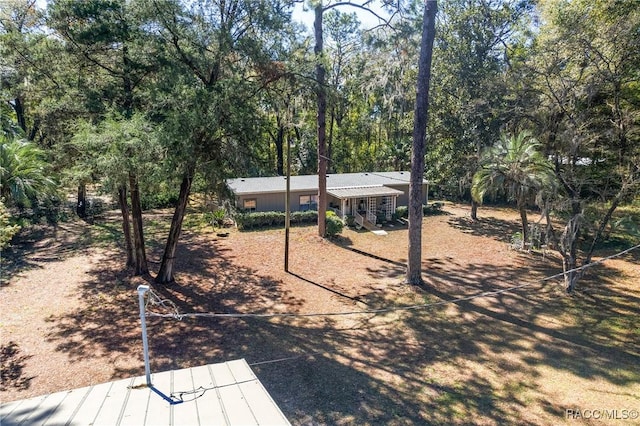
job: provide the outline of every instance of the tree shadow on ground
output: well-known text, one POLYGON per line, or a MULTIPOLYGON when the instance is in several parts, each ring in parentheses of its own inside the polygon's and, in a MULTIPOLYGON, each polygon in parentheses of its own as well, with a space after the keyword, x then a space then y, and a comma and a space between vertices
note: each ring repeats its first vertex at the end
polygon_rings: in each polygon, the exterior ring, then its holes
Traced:
MULTIPOLYGON (((634 334, 640 327, 640 298, 615 286, 620 271, 601 264, 599 270, 592 278, 582 280, 580 290, 571 296, 566 295, 559 280, 543 283, 542 278, 555 274, 560 267, 558 260, 544 261, 535 257, 529 257, 527 262, 506 269, 478 262, 465 263, 450 259, 425 259, 425 293, 432 296, 426 304, 433 303, 437 307, 447 300, 452 311, 433 333, 439 337, 438 343, 463 336, 473 342, 464 347, 445 349, 444 353, 463 357, 461 370, 468 368, 468 362, 476 362, 478 366, 488 366, 500 375, 506 377, 518 377, 518 383, 488 383, 483 393, 501 399, 508 387, 515 387, 523 401, 532 397, 522 395, 535 393, 534 379, 541 365, 564 371, 581 378, 599 380, 626 387, 635 384, 639 378, 635 367, 640 364, 640 344, 634 334), (517 365, 513 365, 513 356, 508 356, 509 362, 499 363, 503 353, 520 354, 517 365), (525 284, 522 289, 507 290, 525 284), (483 349, 475 352, 474 344, 483 349)), ((369 274, 373 279, 401 277, 403 270, 389 266, 388 262, 377 268, 369 268, 369 274)), ((425 328, 437 315, 422 316, 414 314, 404 323, 417 331, 425 328)), ((537 404, 556 416, 564 416, 564 409, 543 397, 537 404)), ((420 341, 428 342, 432 334, 420 332, 420 341)), ((426 310, 433 311, 433 307, 424 306, 426 310)))
POLYGON ((19 389, 19 390, 28 389, 33 378, 25 376, 24 371, 26 365, 26 361, 32 356, 28 355, 22 355, 19 346, 14 342, 10 341, 0 346, 0 370, 1 374, 0 387, 0 391, 4 391, 10 388, 19 389))
MULTIPOLYGON (((231 318, 212 316, 182 319, 150 317, 147 323, 152 371, 165 371, 245 357, 292 424, 468 424, 472 423, 536 425, 537 421, 526 415, 528 407, 535 405, 561 420, 565 408, 538 389, 541 366, 624 386, 637 380, 638 342, 622 336, 619 341, 605 339, 615 312, 626 311, 631 319, 640 317, 640 304, 614 287, 615 272, 604 269, 605 285, 574 297, 561 296, 551 285, 535 282, 559 266, 534 260, 503 270, 492 264, 432 258, 425 260, 428 284, 424 289, 387 286, 384 290, 366 292, 366 304, 375 307, 432 303, 427 307, 386 311, 378 314, 365 313, 352 299, 341 297, 344 308, 354 313, 340 316, 254 318, 231 318), (529 288, 448 304, 441 303, 455 297, 491 292, 529 281, 534 282, 529 288), (573 319, 579 318, 571 324, 565 317, 568 309, 573 319), (547 322, 555 317, 568 324, 547 322)), ((148 283, 159 296, 172 302, 180 313, 302 313, 308 301, 285 287, 283 278, 266 275, 243 265, 232 250, 220 243, 186 232, 178 249, 176 270, 181 271, 175 284, 157 287, 150 280, 130 279, 117 267, 119 259, 96 265, 85 287, 87 304, 77 311, 51 318, 52 331, 47 337, 73 360, 98 356, 116 365, 114 379, 143 374, 137 284, 148 283)), ((401 260, 366 257, 374 262, 361 281, 398 278, 405 271, 401 260)), ((333 291, 329 285, 299 273, 297 278, 333 291)), ((346 248, 344 256, 364 256, 346 248)), ((618 327, 637 326, 636 318, 618 327)))
POLYGON ((452 227, 466 233, 477 236, 489 237, 502 242, 510 242, 513 234, 521 231, 521 224, 516 221, 511 221, 490 217, 480 218, 476 221, 466 217, 454 216, 447 221, 452 227))
POLYGON ((48 263, 57 262, 69 256, 73 256, 89 250, 97 244, 115 241, 120 235, 114 228, 114 224, 98 224, 91 226, 78 218, 70 221, 59 223, 55 225, 33 225, 21 230, 16 242, 9 248, 4 249, 1 254, 2 258, 0 265, 0 286, 7 286, 12 278, 30 270, 42 268, 48 263))

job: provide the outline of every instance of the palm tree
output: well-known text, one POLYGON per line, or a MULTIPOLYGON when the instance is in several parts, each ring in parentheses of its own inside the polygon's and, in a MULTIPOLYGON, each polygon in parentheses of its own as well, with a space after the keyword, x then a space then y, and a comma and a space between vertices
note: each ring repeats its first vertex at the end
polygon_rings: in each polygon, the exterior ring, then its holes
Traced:
POLYGON ((497 143, 483 152, 480 159, 480 168, 473 176, 471 191, 473 199, 480 204, 486 193, 504 189, 511 198, 515 199, 522 223, 522 233, 523 241, 528 241, 528 224, 526 210, 527 201, 542 190, 553 186, 555 177, 551 165, 540 152, 541 144, 527 131, 523 131, 513 136, 503 134, 497 143))
POLYGON ((47 164, 44 158, 44 152, 39 148, 35 144, 14 138, 6 134, 0 134, 0 195, 8 205, 14 205, 18 207, 28 207, 41 196, 55 193, 56 183, 46 174, 47 164))

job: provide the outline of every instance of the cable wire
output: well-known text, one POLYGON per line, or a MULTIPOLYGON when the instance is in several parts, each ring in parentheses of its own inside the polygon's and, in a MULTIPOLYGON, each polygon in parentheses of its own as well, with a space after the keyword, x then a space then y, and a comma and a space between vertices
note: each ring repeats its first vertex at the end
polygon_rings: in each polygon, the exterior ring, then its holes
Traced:
POLYGON ((477 293, 469 296, 459 297, 443 301, 412 305, 350 311, 310 313, 221 313, 212 312, 190 313, 181 313, 175 303, 170 300, 162 298, 150 289, 148 293, 151 298, 156 299, 149 304, 163 307, 174 312, 165 314, 150 311, 146 314, 150 317, 173 318, 180 320, 184 318, 277 318, 304 317, 325 317, 359 315, 368 314, 375 315, 394 312, 417 310, 469 301, 477 298, 494 296, 507 293, 539 283, 549 281, 564 276, 569 273, 586 269, 597 265, 606 261, 623 255, 639 248, 640 244, 633 247, 582 266, 534 281, 513 286, 502 289, 477 293))

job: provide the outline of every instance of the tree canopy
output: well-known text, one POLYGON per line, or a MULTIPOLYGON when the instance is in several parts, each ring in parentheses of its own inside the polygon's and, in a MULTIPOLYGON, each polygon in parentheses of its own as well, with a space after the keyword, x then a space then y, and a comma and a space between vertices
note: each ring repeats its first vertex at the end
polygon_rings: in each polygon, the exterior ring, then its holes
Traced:
MULTIPOLYGON (((87 185, 98 185, 120 202, 127 259, 138 274, 147 272, 142 216, 144 200, 160 192, 170 193, 176 209, 164 252, 160 282, 173 281, 173 261, 186 206, 194 184, 224 205, 224 180, 229 177, 283 175, 286 141, 290 142, 293 174, 405 170, 410 167, 415 104, 427 96, 417 90, 424 2, 407 0, 389 1, 304 2, 321 25, 305 33, 290 0, 248 1, 238 0, 109 0, 51 0, 42 10, 38 1, 5 1, 0 12, 0 122, 3 138, 3 199, 9 211, 48 191, 55 181, 78 193, 79 206, 87 185), (380 24, 364 28, 355 12, 368 13, 380 24), (20 187, 19 170, 34 172, 20 187)), ((416 171, 438 196, 475 204, 492 187, 501 201, 514 202, 523 215, 535 205, 532 194, 543 186, 534 175, 553 181, 540 204, 549 216, 547 233, 563 259, 569 290, 581 274, 570 272, 591 261, 595 248, 601 243, 618 206, 638 199, 640 174, 640 11, 633 2, 598 0, 442 0, 435 24, 424 156, 416 171)))

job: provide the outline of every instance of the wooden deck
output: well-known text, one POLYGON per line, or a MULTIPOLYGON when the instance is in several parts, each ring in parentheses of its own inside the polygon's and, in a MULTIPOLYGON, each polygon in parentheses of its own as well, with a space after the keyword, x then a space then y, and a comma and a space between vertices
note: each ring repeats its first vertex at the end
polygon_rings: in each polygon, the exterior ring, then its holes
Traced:
POLYGON ((116 381, 0 405, 0 422, 1 426, 30 425, 200 425, 290 425, 288 421, 245 361, 243 359, 222 363, 151 374, 152 387, 147 387, 144 376, 116 381))

